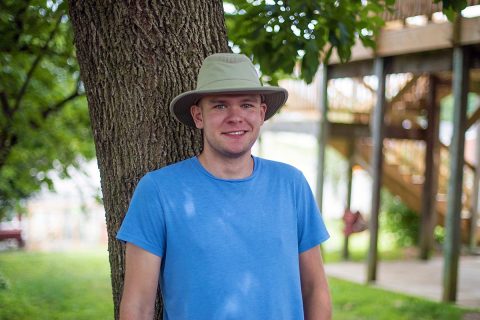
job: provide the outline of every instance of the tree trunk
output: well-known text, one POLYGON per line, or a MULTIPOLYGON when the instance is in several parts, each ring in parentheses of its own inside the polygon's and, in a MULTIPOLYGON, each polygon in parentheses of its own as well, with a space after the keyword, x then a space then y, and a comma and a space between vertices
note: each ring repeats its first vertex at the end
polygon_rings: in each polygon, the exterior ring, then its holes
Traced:
MULTIPOLYGON (((212 53, 229 51, 223 12, 222 1, 191 0, 175 1, 122 1, 70 0, 69 11, 74 30, 78 61, 87 96, 96 149, 105 209, 109 243, 108 244, 115 315, 117 319, 124 277, 124 246, 114 238, 127 210, 131 196, 139 179, 147 172, 197 154, 201 148, 201 137, 199 133, 176 122, 169 114, 168 105, 174 96, 195 87, 196 75, 204 57, 212 53)), ((161 319, 161 299, 157 298, 156 319, 161 319)))

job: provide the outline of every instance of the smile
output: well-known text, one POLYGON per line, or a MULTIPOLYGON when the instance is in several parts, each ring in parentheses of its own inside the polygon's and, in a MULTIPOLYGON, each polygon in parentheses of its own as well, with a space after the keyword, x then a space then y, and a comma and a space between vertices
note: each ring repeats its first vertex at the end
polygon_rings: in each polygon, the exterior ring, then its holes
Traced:
POLYGON ((245 131, 241 130, 243 131, 239 131, 227 132, 223 134, 232 135, 241 135, 247 132, 245 131))

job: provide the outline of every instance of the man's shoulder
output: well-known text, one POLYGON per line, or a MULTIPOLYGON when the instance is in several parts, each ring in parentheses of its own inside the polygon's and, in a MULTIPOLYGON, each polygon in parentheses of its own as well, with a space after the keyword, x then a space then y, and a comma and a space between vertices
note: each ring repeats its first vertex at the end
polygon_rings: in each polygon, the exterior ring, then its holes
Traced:
POLYGON ((281 174, 288 175, 288 174, 296 176, 301 174, 301 171, 292 165, 283 162, 272 160, 261 158, 257 158, 258 163, 263 167, 270 173, 281 174))
POLYGON ((194 161, 194 158, 188 158, 178 162, 170 164, 164 167, 151 171, 145 175, 154 180, 162 180, 170 178, 177 178, 181 175, 187 175, 192 168, 192 161, 194 161))

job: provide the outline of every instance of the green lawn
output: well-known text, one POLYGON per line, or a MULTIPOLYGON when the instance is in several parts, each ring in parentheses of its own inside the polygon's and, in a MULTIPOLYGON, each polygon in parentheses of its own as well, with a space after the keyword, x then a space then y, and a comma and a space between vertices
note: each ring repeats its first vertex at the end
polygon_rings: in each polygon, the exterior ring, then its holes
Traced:
POLYGON ((8 289, 0 289, 0 320, 41 319, 73 319, 78 320, 85 319, 113 319, 113 309, 107 252, 103 251, 66 253, 54 253, 4 252, 0 253, 0 275, 8 281, 8 289))
POLYGON ((334 312, 334 319, 349 320, 428 320, 461 320, 467 311, 453 305, 433 302, 422 299, 394 293, 371 287, 365 285, 353 284, 351 282, 330 278, 329 281, 332 293, 334 312))
MULTIPOLYGON (((18 252, 0 252, 0 320, 40 319, 113 319, 107 251, 64 253, 33 253, 16 251, 18 252), (7 288, 3 284, 2 278, 7 280, 7 288)), ((331 278, 330 283, 333 298, 334 312, 334 320, 365 319, 372 320, 437 319, 460 320, 466 311, 451 305, 432 302, 331 278)))

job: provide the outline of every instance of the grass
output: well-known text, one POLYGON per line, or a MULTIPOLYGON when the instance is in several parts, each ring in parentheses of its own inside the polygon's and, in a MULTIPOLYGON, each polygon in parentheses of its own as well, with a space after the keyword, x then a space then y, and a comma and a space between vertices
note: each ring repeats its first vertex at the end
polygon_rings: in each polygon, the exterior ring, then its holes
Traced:
MULTIPOLYGON (((16 251, 17 252, 0 252, 0 320, 43 319, 113 319, 108 260, 106 251, 63 253, 36 253, 16 251)), ((466 310, 452 305, 433 302, 341 280, 330 278, 335 320, 363 319, 374 320, 441 319, 461 320, 466 310)))
POLYGON ((40 319, 79 319, 113 319, 113 307, 107 253, 99 251, 91 252, 59 253, 35 253, 15 251, 0 253, 0 273, 7 283, 7 288, 0 291, 0 320, 40 319))
POLYGON ((439 303, 383 290, 363 285, 355 284, 330 277, 329 282, 331 289, 333 299, 334 315, 334 319, 349 320, 408 320, 412 319, 425 320, 461 320, 467 311, 451 304, 439 303))
MULTIPOLYGON (((340 219, 326 219, 325 223, 329 232, 331 237, 322 246, 324 249, 324 261, 328 263, 338 262, 342 261, 342 253, 344 240, 344 236, 342 231, 343 227, 343 221, 340 219)), ((378 246, 379 254, 382 261, 398 260, 404 257, 403 249, 397 247, 391 235, 381 230, 380 231, 378 246)), ((368 232, 354 233, 350 236, 349 245, 350 261, 364 261, 367 257, 369 246, 369 236, 368 232)))

